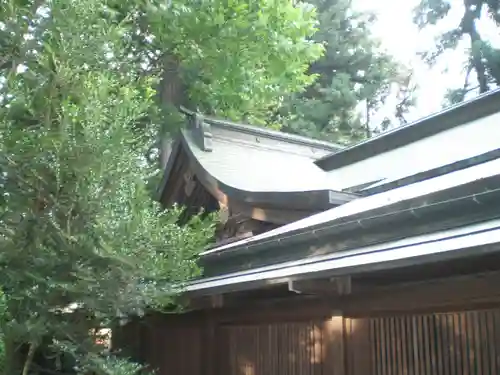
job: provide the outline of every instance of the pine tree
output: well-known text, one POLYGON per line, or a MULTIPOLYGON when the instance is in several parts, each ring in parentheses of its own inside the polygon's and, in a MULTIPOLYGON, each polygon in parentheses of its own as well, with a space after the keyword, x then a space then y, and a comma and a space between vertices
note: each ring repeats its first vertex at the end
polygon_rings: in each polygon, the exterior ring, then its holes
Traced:
MULTIPOLYGON (((313 0, 312 3, 318 8, 319 30, 313 37, 314 41, 325 44, 325 53, 323 57, 310 65, 309 73, 317 75, 317 80, 302 93, 292 95, 281 109, 277 121, 286 123, 283 130, 312 137, 331 140, 342 143, 348 143, 368 137, 390 125, 386 122, 374 125, 369 116, 379 109, 396 86, 401 86, 403 70, 401 65, 396 62, 393 57, 383 51, 378 41, 372 37, 370 29, 376 19, 372 14, 354 11, 351 0, 313 0)), ((400 109, 404 112, 413 103, 408 100, 400 103, 400 109)))
POLYGON ((500 27, 500 2, 496 0, 465 0, 461 2, 454 2, 446 0, 422 0, 415 10, 414 22, 421 28, 437 24, 446 19, 453 7, 459 7, 463 8, 463 14, 458 24, 453 28, 443 33, 436 38, 436 43, 433 49, 422 54, 424 59, 431 65, 447 51, 457 48, 462 42, 468 45, 466 58, 463 71, 463 83, 450 90, 447 95, 445 105, 453 104, 464 100, 469 93, 484 93, 500 85, 500 50, 495 48, 481 36, 478 27, 478 22, 488 19, 500 27))

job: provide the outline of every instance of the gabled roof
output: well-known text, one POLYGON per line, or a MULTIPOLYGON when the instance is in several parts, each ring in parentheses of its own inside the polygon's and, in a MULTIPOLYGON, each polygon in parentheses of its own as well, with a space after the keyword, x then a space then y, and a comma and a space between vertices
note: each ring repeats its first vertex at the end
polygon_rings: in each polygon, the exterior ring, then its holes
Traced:
POLYGON ((496 89, 475 98, 447 108, 442 111, 423 118, 411 123, 383 133, 379 135, 316 160, 316 164, 325 170, 330 171, 370 158, 388 151, 396 149, 437 134, 498 112, 500 107, 500 89, 496 89))
MULTIPOLYGON (((304 210, 322 210, 342 204, 356 198, 355 194, 344 193, 337 190, 334 182, 328 174, 316 165, 314 161, 326 155, 339 150, 339 146, 329 143, 246 125, 242 125, 202 116, 198 114, 185 111, 190 125, 181 131, 176 146, 182 148, 186 153, 198 179, 210 189, 219 191, 229 197, 251 204, 259 204, 267 206, 286 206, 293 209, 304 210)), ((168 181, 169 173, 175 160, 171 159, 165 173, 164 184, 168 181)))

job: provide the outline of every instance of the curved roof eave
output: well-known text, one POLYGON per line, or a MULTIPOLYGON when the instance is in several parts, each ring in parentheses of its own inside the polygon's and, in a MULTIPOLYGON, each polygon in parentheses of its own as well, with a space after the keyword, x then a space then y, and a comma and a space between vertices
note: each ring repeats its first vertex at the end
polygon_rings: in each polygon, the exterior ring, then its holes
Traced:
MULTIPOLYGON (((312 190, 279 190, 265 189, 257 190, 253 188, 247 188, 242 178, 240 186, 225 180, 217 175, 217 171, 211 170, 210 165, 202 160, 193 149, 194 148, 187 131, 182 131, 180 141, 185 150, 197 177, 214 196, 223 201, 223 196, 254 205, 281 207, 298 210, 325 210, 348 202, 359 197, 355 194, 342 192, 329 189, 325 187, 312 190)), ((252 179, 248 169, 241 165, 242 170, 233 172, 248 175, 248 180, 252 179)), ((314 165, 311 160, 311 165, 314 165)))

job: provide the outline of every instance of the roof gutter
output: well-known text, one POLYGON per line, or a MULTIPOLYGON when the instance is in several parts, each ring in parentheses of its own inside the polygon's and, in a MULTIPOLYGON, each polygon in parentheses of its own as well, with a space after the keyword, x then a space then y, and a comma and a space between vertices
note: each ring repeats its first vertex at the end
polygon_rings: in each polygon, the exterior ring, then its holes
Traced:
POLYGON ((448 231, 437 233, 428 239, 412 238, 359 248, 353 250, 307 260, 301 260, 208 278, 197 280, 187 284, 185 291, 192 295, 205 295, 231 292, 251 289, 274 284, 283 284, 295 280, 359 274, 365 272, 381 271, 385 270, 418 265, 439 261, 447 261, 472 256, 483 255, 498 251, 498 243, 500 239, 500 222, 498 219, 462 228, 457 228, 448 231))

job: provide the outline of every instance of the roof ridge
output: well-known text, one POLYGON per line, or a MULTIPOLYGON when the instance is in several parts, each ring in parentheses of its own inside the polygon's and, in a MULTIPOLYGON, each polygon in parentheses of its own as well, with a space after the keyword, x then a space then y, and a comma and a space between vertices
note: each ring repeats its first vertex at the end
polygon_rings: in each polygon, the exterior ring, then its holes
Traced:
POLYGON ((313 164, 318 168, 314 163, 320 156, 315 157, 310 155, 307 155, 303 152, 297 151, 297 147, 292 150, 288 150, 282 149, 275 147, 268 145, 270 144, 253 142, 249 140, 239 139, 234 139, 218 135, 215 135, 214 138, 221 142, 225 143, 241 145, 249 148, 269 151, 270 152, 275 152, 290 155, 295 155, 303 157, 310 159, 313 164))
POLYGON ((198 115, 203 117, 203 120, 211 125, 224 128, 234 129, 247 134, 265 137, 276 140, 284 141, 290 143, 322 149, 335 153, 341 150, 344 146, 325 141, 317 140, 310 138, 293 134, 286 133, 253 125, 237 123, 231 121, 219 119, 204 115, 187 109, 181 106, 180 108, 181 112, 188 116, 198 115))

